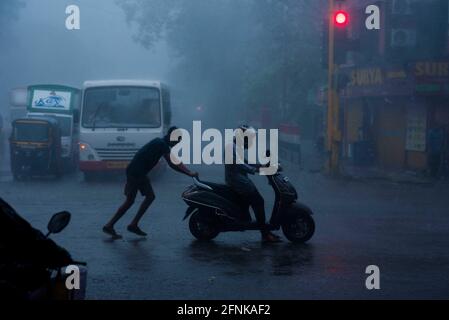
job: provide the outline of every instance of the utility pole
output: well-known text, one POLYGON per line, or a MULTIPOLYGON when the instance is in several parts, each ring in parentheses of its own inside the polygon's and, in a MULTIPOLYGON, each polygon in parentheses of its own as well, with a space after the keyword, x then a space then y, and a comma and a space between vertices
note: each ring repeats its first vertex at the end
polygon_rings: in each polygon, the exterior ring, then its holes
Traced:
POLYGON ((338 14, 342 16, 336 16, 336 0, 329 0, 329 33, 328 46, 329 50, 328 63, 328 98, 327 121, 327 153, 326 172, 331 175, 338 175, 340 172, 340 154, 341 132, 339 126, 339 99, 337 85, 338 87, 337 80, 338 66, 335 62, 335 33, 336 23, 342 26, 346 25, 348 17, 344 12, 338 14))

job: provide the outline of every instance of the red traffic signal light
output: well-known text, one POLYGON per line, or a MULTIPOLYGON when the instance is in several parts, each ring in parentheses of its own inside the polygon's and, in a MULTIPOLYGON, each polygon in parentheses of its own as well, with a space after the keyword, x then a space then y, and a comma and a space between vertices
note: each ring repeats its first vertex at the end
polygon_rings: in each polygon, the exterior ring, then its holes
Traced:
POLYGON ((340 11, 335 12, 334 17, 334 24, 338 27, 344 27, 348 25, 349 21, 349 14, 345 11, 340 10, 340 11))

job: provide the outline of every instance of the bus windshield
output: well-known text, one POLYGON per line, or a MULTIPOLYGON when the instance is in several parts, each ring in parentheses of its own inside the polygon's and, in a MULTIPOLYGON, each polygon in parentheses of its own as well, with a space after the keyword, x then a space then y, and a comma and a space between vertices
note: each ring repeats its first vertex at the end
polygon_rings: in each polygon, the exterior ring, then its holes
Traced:
POLYGON ((160 94, 159 89, 155 88, 141 87, 101 87, 97 88, 90 88, 85 91, 84 102, 82 112, 82 126, 86 128, 157 128, 161 126, 161 111, 160 94))

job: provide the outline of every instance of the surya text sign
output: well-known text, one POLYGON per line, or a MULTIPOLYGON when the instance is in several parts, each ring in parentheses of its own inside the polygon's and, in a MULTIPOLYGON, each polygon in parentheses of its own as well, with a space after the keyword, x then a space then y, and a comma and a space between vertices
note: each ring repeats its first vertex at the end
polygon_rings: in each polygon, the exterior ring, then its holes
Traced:
POLYGON ((414 94, 449 94, 449 61, 420 61, 412 63, 407 66, 369 66, 358 68, 342 68, 341 73, 348 77, 349 82, 343 93, 347 97, 386 96, 408 96, 414 94))

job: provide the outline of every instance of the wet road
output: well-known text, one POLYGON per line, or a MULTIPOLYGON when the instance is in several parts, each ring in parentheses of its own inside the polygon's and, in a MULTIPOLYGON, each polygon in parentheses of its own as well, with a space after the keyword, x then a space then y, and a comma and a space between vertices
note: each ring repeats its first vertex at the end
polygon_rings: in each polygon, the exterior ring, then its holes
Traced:
MULTIPOLYGON (((3 158, 0 173, 0 195, 8 201, 37 228, 44 229, 51 213, 66 209, 73 213, 72 222, 66 230, 53 238, 68 249, 76 259, 87 261, 89 265, 88 299, 238 299, 397 298, 449 298, 449 211, 448 186, 399 185, 386 182, 371 182, 367 183, 330 180, 320 175, 290 167, 285 170, 298 188, 301 197, 316 213, 317 232, 309 244, 297 246, 286 242, 278 245, 262 246, 257 232, 221 234, 213 243, 201 243, 194 241, 182 219, 185 209, 179 195, 191 181, 170 171, 154 182, 156 201, 142 222, 142 229, 150 233, 148 239, 141 239, 124 231, 137 208, 132 209, 117 226, 117 230, 124 233, 124 240, 110 241, 100 230, 122 200, 122 181, 119 177, 100 182, 86 183, 79 174, 64 177, 61 181, 39 180, 13 183, 3 158), (379 266, 381 273, 381 290, 370 291, 365 288, 365 267, 372 264, 379 266)), ((198 168, 204 180, 221 181, 222 169, 218 167, 198 168)), ((272 204, 273 198, 265 179, 260 177, 255 180, 267 200, 267 212, 272 204)))

